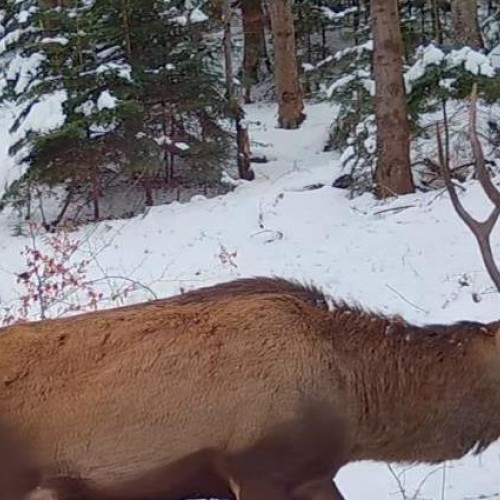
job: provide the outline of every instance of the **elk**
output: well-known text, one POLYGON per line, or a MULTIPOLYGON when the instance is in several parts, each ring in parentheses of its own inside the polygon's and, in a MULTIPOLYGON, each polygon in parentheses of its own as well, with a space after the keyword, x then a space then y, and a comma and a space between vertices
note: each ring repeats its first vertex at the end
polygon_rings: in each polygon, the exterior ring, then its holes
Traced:
MULTIPOLYGON (((0 332, 0 416, 12 432, 0 432, 0 439, 7 438, 0 451, 0 486, 13 493, 1 500, 30 500, 171 500, 213 497, 235 500, 342 500, 342 496, 331 479, 345 463, 362 460, 435 463, 481 452, 500 437, 500 322, 415 326, 397 317, 388 317, 334 300, 315 287, 279 278, 252 278, 216 285, 158 301, 61 319, 9 326, 0 332), (19 437, 30 446, 26 456, 7 444, 19 437), (1 470, 12 456, 19 457, 8 473, 1 470)), ((469 226, 488 239, 474 221, 469 226)))
MULTIPOLYGON (((437 462, 457 458, 471 450, 481 451, 500 436, 500 324, 463 323, 420 327, 332 301, 316 288, 277 278, 254 278, 221 284, 168 299, 62 319, 15 325, 3 329, 0 335, 0 415, 33 448, 43 477, 77 476, 67 498, 92 499, 150 500, 213 497, 247 500, 342 499, 331 478, 347 462, 368 459, 387 461, 437 462), (86 491, 81 481, 92 485, 86 491)), ((56 479, 53 490, 63 500, 66 491, 56 479)), ((41 500, 38 490, 28 500, 41 500)))

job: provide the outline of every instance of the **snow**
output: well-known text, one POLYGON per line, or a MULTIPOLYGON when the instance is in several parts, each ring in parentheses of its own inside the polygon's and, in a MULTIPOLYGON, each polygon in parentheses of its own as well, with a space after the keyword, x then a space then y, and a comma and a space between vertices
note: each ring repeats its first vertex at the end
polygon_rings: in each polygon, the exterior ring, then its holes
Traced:
MULTIPOLYGON (((9 133, 15 117, 14 111, 11 105, 7 104, 0 107, 0 197, 3 195, 8 185, 19 178, 26 171, 26 166, 17 164, 28 153, 27 146, 23 146, 14 157, 8 155, 9 148, 29 132, 48 132, 60 126, 64 123, 63 105, 67 98, 66 92, 62 90, 55 92, 51 95, 41 97, 40 100, 33 105, 19 127, 15 132, 9 133)), ((0 239, 3 239, 2 233, 0 228, 0 239)))
POLYGON ((179 15, 172 18, 172 22, 180 25, 185 26, 189 24, 204 22, 208 21, 208 16, 202 12, 199 8, 195 8, 186 14, 179 15))
POLYGON ((113 109, 116 107, 116 103, 117 101, 116 97, 112 96, 109 90, 104 90, 99 96, 97 100, 97 109, 100 111, 104 109, 113 109))
POLYGON ((111 73, 115 73, 121 78, 128 81, 132 81, 132 70, 129 64, 125 63, 118 63, 111 61, 112 62, 101 63, 96 70, 97 75, 109 72, 111 73))
POLYGON ((491 64, 490 60, 487 56, 468 47, 464 47, 458 50, 453 50, 450 55, 450 59, 451 63, 458 66, 459 64, 463 63, 466 70, 475 75, 479 75, 480 74, 488 77, 492 77, 495 75, 495 71, 491 64))
POLYGON ((328 99, 330 99, 335 91, 347 85, 356 80, 356 79, 355 75, 351 74, 349 74, 342 77, 338 78, 326 89, 325 93, 328 99))
POLYGON ((40 53, 34 53, 29 56, 23 56, 19 54, 15 55, 9 64, 6 73, 6 78, 9 80, 17 80, 16 83, 15 92, 19 94, 23 93, 38 71, 39 67, 46 58, 40 53))
MULTIPOLYGON (((345 48, 337 51, 333 57, 336 60, 340 60, 345 56, 349 54, 355 54, 360 55, 364 52, 373 52, 373 40, 368 40, 362 44, 351 47, 345 48)), ((330 61, 333 58, 329 57, 331 58, 327 58, 319 64, 320 65, 330 61)))
POLYGON ((404 73, 405 81, 408 91, 411 87, 411 83, 421 78, 425 73, 428 66, 434 65, 438 66, 444 61, 445 55, 443 51, 432 44, 421 48, 417 53, 416 62, 404 73))
POLYGON ((27 22, 30 16, 33 12, 33 10, 23 9, 18 15, 17 13, 17 18, 20 23, 24 23, 27 22))
POLYGON ((491 64, 495 69, 500 68, 500 44, 499 44, 490 51, 489 56, 491 63, 491 64))
POLYGON ((22 127, 25 131, 44 132, 50 131, 60 126, 64 123, 63 105, 67 98, 67 94, 65 90, 58 90, 49 95, 42 96, 30 110, 23 122, 22 127))
POLYGON ((190 146, 187 144, 183 142, 176 142, 175 145, 177 148, 183 151, 186 151, 190 149, 190 146))
POLYGON ((431 45, 427 46, 423 51, 422 57, 424 64, 428 65, 433 64, 438 64, 443 61, 444 57, 444 53, 438 48, 431 44, 431 45))
POLYGON ((82 114, 87 117, 91 116, 94 111, 95 107, 95 103, 91 100, 87 100, 80 105, 75 108, 75 111, 82 114))
MULTIPOLYGON (((175 203, 151 208, 147 213, 129 220, 107 221, 78 229, 72 236, 80 240, 81 250, 76 259, 90 259, 89 279, 121 275, 144 283, 160 297, 242 276, 277 275, 312 281, 334 296, 389 314, 396 313, 417 324, 466 320, 490 321, 499 317, 500 297, 495 293, 480 258, 476 243, 469 231, 454 213, 447 195, 441 191, 414 194, 380 202, 368 194, 351 200, 346 191, 329 187, 341 171, 338 154, 322 152, 336 109, 326 104, 308 104, 307 119, 299 130, 277 130, 275 105, 254 104, 247 106, 247 120, 254 153, 269 158, 268 164, 254 165, 256 180, 251 182, 235 181, 236 189, 229 194, 210 199, 198 195, 188 204, 175 203)), ((362 463, 347 466, 338 474, 338 485, 348 500, 402 498, 401 487, 410 498, 443 498, 450 500, 500 496, 500 444, 495 444, 481 455, 437 466, 412 465, 395 467, 392 473, 386 464, 362 463)), ((0 298, 2 307, 14 303, 21 290, 15 275, 25 269, 21 250, 29 238, 12 236, 18 222, 13 213, 6 210, 0 216, 0 298)), ((11 120, 8 108, 0 111, 0 182, 11 176, 12 160, 6 157, 7 129, 11 120)), ((472 182, 460 196, 475 216, 484 217, 490 208, 476 183, 472 182)), ((146 291, 139 290, 124 301, 131 302, 151 298, 146 291)), ((500 241, 498 229, 493 237, 493 247, 498 255, 500 241)), ((48 110, 37 121, 56 120, 48 110)))
MULTIPOLYGON (((463 65, 465 70, 475 75, 482 75, 488 77, 492 77, 496 74, 493 60, 489 57, 468 47, 466 47, 446 53, 431 43, 424 47, 420 47, 417 51, 416 60, 410 68, 406 71, 404 76, 407 92, 410 92, 412 83, 423 77, 427 69, 431 66, 439 66, 451 68, 457 67, 463 65)), ((451 82, 448 79, 445 85, 449 86, 451 82)))
POLYGON ((341 11, 337 12, 334 11, 328 7, 321 7, 321 11, 326 18, 330 21, 335 21, 343 19, 350 14, 354 14, 360 10, 356 7, 347 8, 341 11))
POLYGON ((108 90, 103 90, 99 95, 95 104, 92 100, 88 100, 84 102, 79 106, 74 110, 82 114, 87 117, 92 115, 96 109, 99 111, 106 109, 115 109, 117 104, 117 98, 112 95, 108 90))
POLYGON ((324 91, 326 98, 330 99, 335 92, 347 86, 353 82, 359 80, 368 93, 373 96, 375 95, 375 83, 371 76, 370 72, 362 69, 358 69, 353 71, 346 75, 338 78, 326 89, 324 91))
POLYGON ((69 43, 69 41, 66 37, 62 36, 55 36, 53 37, 46 37, 42 38, 41 43, 44 44, 57 44, 65 46, 69 43))
POLYGON ((206 22, 209 19, 207 15, 203 13, 200 9, 196 8, 190 13, 189 20, 192 23, 206 22))

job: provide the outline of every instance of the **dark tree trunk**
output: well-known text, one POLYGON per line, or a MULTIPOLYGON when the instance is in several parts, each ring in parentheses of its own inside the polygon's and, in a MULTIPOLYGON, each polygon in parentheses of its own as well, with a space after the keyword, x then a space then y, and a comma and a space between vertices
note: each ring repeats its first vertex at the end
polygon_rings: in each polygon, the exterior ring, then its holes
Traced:
POLYGON ((481 36, 478 19, 478 7, 477 0, 451 0, 452 27, 452 38, 454 43, 461 46, 466 45, 476 49, 484 48, 483 40, 481 36))
POLYGON ((374 42, 374 59, 373 63, 376 89, 376 98, 375 111, 377 127, 377 166, 376 173, 377 195, 382 197, 413 192, 414 188, 410 167, 410 157, 409 153, 410 137, 405 90, 402 72, 403 46, 399 23, 398 4, 397 0, 371 0, 372 25, 374 42))
POLYGON ((441 18, 441 14, 439 6, 439 0, 432 0, 432 14, 433 24, 434 38, 439 44, 443 44, 443 30, 441 18))
POLYGON ((293 129, 298 128, 305 118, 302 91, 299 79, 294 26, 292 12, 292 0, 269 0, 268 5, 273 35, 273 39, 275 66, 275 77, 278 106, 278 124, 280 128, 293 129))
POLYGON ((100 206, 99 201, 100 195, 100 191, 99 174, 97 166, 95 164, 90 168, 91 180, 91 196, 95 221, 100 221, 100 206))
POLYGON ((244 73, 245 103, 251 103, 251 89, 252 85, 258 82, 258 75, 262 59, 265 54, 265 42, 264 15, 262 7, 262 0, 242 0, 241 6, 244 41, 243 69, 244 73))
POLYGON ((254 172, 251 168, 251 160, 250 141, 248 131, 244 123, 244 110, 241 108, 236 101, 234 104, 236 108, 234 112, 235 116, 237 147, 237 155, 238 153, 237 161, 239 176, 242 179, 250 181, 250 180, 254 180, 255 176, 254 172))
POLYGON ((151 178, 149 173, 145 173, 144 175, 145 175, 143 182, 144 191, 145 195, 145 206, 147 207, 151 207, 154 205, 153 194, 151 178))

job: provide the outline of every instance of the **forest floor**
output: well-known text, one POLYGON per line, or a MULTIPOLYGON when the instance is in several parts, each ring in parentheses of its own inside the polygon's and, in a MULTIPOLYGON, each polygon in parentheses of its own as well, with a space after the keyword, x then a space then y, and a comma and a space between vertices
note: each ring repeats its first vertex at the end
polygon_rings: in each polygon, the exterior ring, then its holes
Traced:
MULTIPOLYGON (((105 307, 172 295, 181 291, 243 276, 278 275, 313 282, 334 296, 386 314, 396 313, 417 324, 466 320, 490 321, 499 317, 500 298, 494 290, 481 260, 473 237, 453 211, 447 193, 439 190, 380 201, 367 194, 350 200, 348 191, 330 187, 333 180, 341 173, 337 154, 322 152, 335 111, 329 104, 307 105, 307 119, 300 130, 288 131, 276 129, 276 106, 261 103, 246 106, 254 152, 268 157, 269 163, 254 166, 258 176, 254 182, 240 182, 233 192, 210 199, 198 195, 188 203, 154 207, 145 214, 128 220, 107 221, 81 227, 69 236, 79 245, 68 262, 76 265, 85 260, 86 280, 104 294, 100 306, 105 307), (118 293, 124 283, 136 283, 128 295, 118 293)), ((339 474, 338 485, 349 500, 404 498, 452 500, 500 498, 500 445, 496 444, 480 456, 436 466, 389 467, 385 464, 363 463, 347 466, 339 474)), ((16 307, 25 288, 15 277, 26 270, 26 256, 21 253, 25 245, 47 249, 44 234, 14 236, 18 223, 14 214, 6 210, 0 214, 0 308, 16 307)), ((490 208, 476 183, 471 182, 460 196, 475 215, 485 216, 490 208)), ((0 119, 0 181, 12 176, 12 168, 6 152, 8 117, 4 114, 0 119)), ((498 255, 500 239, 497 230, 493 237, 493 246, 498 255)), ((29 317, 37 317, 37 304, 32 302, 29 317)), ((56 315, 65 308, 56 303, 50 313, 56 315)))

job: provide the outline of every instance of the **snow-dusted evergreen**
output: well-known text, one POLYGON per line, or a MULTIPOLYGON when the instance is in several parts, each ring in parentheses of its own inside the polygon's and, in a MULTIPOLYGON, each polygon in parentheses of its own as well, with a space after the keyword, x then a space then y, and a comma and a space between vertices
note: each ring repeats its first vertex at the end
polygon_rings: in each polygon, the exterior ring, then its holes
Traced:
POLYGON ((157 0, 115 2, 108 0, 79 0, 63 8, 36 0, 10 0, 3 14, 0 47, 3 64, 3 101, 15 104, 14 141, 11 150, 15 163, 24 169, 24 175, 9 187, 5 199, 28 202, 33 185, 66 185, 68 198, 83 189, 89 191, 97 205, 98 192, 111 174, 148 178, 171 174, 168 163, 179 155, 199 177, 217 179, 221 163, 228 150, 228 136, 219 121, 228 115, 228 104, 224 95, 219 66, 209 52, 212 46, 206 41, 211 24, 200 8, 190 2, 168 2, 157 0))

